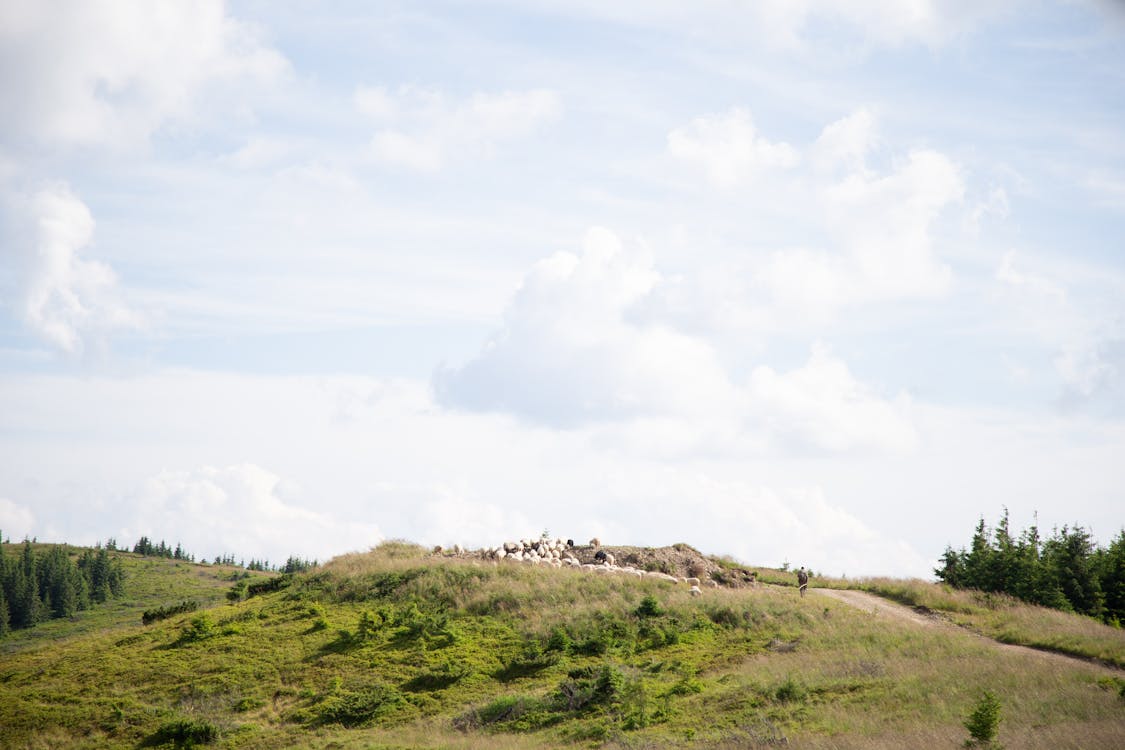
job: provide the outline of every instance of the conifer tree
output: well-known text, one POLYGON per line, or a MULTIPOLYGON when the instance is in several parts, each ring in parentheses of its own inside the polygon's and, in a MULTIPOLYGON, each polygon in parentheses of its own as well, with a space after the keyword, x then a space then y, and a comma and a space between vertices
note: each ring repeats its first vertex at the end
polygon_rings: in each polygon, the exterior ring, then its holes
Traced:
POLYGON ((1104 595, 1106 621, 1115 621, 1120 625, 1125 619, 1125 530, 1122 530, 1108 548, 1099 555, 1098 568, 1101 589, 1104 595))
POLYGON ((9 610, 6 597, 4 591, 4 587, 0 584, 0 638, 3 638, 10 630, 10 619, 9 610))

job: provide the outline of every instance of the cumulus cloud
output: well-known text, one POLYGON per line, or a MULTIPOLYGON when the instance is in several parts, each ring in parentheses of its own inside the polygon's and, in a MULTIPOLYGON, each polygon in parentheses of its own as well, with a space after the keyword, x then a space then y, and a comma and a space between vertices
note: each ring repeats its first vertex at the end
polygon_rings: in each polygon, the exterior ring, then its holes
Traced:
MULTIPOLYGON (((229 16, 222 0, 186 4, 170 0, 147 2, 67 2, 56 0, 16 0, 0 6, 0 124, 0 132, 7 138, 29 139, 49 144, 130 146, 146 140, 155 131, 172 121, 189 121, 199 117, 201 103, 224 81, 270 83, 289 68, 284 58, 264 43, 254 28, 229 16)), ((231 102, 232 109, 245 106, 244 101, 231 102)))
POLYGON ((592 229, 585 238, 582 256, 562 252, 537 263, 525 278, 506 311, 504 328, 488 341, 478 356, 460 368, 442 368, 433 379, 439 402, 461 408, 508 411, 556 426, 568 426, 590 421, 624 418, 640 414, 694 411, 722 401, 731 389, 713 351, 706 343, 661 325, 629 320, 629 310, 659 283, 660 277, 644 248, 626 248, 616 235, 605 229, 592 229))
POLYGON ((877 121, 873 112, 866 108, 862 108, 846 116, 825 126, 810 150, 811 161, 817 167, 824 170, 844 169, 856 172, 866 171, 868 154, 878 145, 877 121))
POLYGON ((370 142, 370 152, 376 160, 424 172, 438 171, 451 161, 467 158, 492 156, 499 143, 526 135, 541 125, 556 118, 562 109, 557 93, 542 89, 493 93, 478 92, 464 99, 456 99, 438 90, 403 85, 394 91, 381 87, 358 87, 353 98, 356 109, 379 125, 370 142))
POLYGON ((861 295, 876 298, 935 297, 944 292, 951 278, 951 270, 937 259, 932 247, 931 228, 942 209, 962 198, 964 186, 956 165, 941 153, 929 149, 912 152, 888 174, 879 176, 857 171, 826 190, 827 229, 840 239, 860 283, 861 295))
POLYGON ((100 344, 103 337, 113 330, 140 326, 141 318, 121 301, 116 275, 107 264, 81 256, 93 238, 95 222, 87 206, 63 183, 51 183, 29 194, 7 194, 4 203, 7 225, 2 238, 18 289, 12 293, 18 313, 32 330, 52 345, 69 354, 80 354, 91 344, 100 344))
POLYGON ((910 449, 915 443, 906 396, 889 403, 855 379, 844 362, 817 345, 805 366, 784 374, 759 366, 742 387, 732 382, 709 341, 678 330, 648 312, 643 302, 664 283, 644 247, 627 248, 615 234, 602 228, 588 232, 581 256, 563 252, 540 262, 529 273, 506 311, 504 327, 489 339, 477 356, 461 367, 439 369, 433 380, 437 400, 445 406, 480 411, 509 412, 534 422, 566 428, 595 423, 618 423, 625 426, 615 434, 653 451, 696 450, 732 440, 745 448, 800 447, 831 451, 858 449, 910 449))
POLYGON ((725 114, 707 115, 695 119, 687 126, 672 130, 667 137, 668 153, 675 158, 694 165, 703 171, 714 184, 727 188, 752 179, 761 171, 774 168, 786 168, 794 166, 799 160, 798 152, 785 142, 772 143, 758 134, 748 110, 736 108, 725 114))
POLYGON ((0 497, 0 534, 4 540, 20 540, 35 534, 35 517, 31 510, 9 499, 0 497))
POLYGON ((365 550, 382 540, 378 526, 363 518, 333 517, 312 509, 297 487, 271 472, 254 464, 240 464, 220 468, 208 466, 188 471, 165 471, 147 480, 133 498, 136 508, 135 515, 120 532, 121 539, 132 539, 144 535, 159 537, 174 533, 188 550, 202 555, 223 553, 270 558, 271 562, 282 562, 289 554, 322 559, 351 550, 365 550))
POLYGON ((828 451, 840 451, 872 447, 893 451, 908 451, 916 447, 917 437, 910 415, 910 398, 905 394, 899 394, 894 401, 887 401, 854 377, 845 362, 833 356, 824 345, 815 345, 806 364, 790 372, 779 373, 767 366, 755 367, 749 378, 750 413, 767 426, 770 433, 779 439, 828 451))
POLYGON ((862 108, 825 126, 816 141, 802 148, 765 142, 754 133, 747 113, 739 110, 729 118, 704 118, 669 135, 670 150, 702 166, 711 184, 726 188, 736 187, 746 200, 759 201, 781 195, 783 204, 798 203, 807 207, 798 218, 803 244, 747 257, 740 267, 689 273, 658 289, 649 304, 681 318, 728 328, 768 329, 786 325, 829 321, 845 308, 914 299, 939 299, 947 293, 954 275, 943 259, 935 237, 942 216, 963 200, 965 186, 960 167, 944 154, 930 149, 917 149, 876 161, 883 147, 878 119, 870 109, 862 108), (755 170, 786 166, 785 175, 771 174, 768 192, 752 180, 755 170))

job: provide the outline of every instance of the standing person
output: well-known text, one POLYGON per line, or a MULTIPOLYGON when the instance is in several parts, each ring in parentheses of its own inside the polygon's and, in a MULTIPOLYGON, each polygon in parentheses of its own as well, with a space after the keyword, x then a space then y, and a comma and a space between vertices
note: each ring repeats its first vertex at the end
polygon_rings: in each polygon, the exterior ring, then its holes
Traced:
POLYGON ((807 589, 809 576, 804 567, 802 566, 797 573, 797 577, 799 586, 799 592, 801 597, 804 597, 807 589))

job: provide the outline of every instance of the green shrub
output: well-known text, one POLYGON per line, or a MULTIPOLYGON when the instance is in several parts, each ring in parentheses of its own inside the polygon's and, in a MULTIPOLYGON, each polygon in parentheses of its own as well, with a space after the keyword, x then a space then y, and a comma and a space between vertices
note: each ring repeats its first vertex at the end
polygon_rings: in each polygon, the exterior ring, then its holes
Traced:
POLYGON ((704 687, 700 681, 692 677, 684 677, 670 688, 667 691, 669 695, 677 695, 681 696, 701 693, 704 687))
POLYGON ((191 748, 198 744, 209 744, 218 738, 219 731, 214 725, 204 721, 184 719, 178 719, 165 723, 142 743, 142 747, 154 747, 172 743, 175 748, 191 748))
POLYGON ((246 580, 237 580, 226 593, 227 600, 233 603, 237 603, 246 597, 247 584, 246 580))
POLYGON ((544 651, 535 640, 529 640, 519 654, 506 662, 504 666, 492 674, 496 679, 505 682, 532 675, 542 670, 560 663, 560 652, 556 650, 550 650, 544 651))
POLYGON ((788 676, 785 681, 777 687, 774 693, 774 697, 781 702, 799 702, 805 700, 808 695, 808 691, 805 686, 788 676))
POLYGON ((964 747, 1001 748, 995 741, 1000 719, 1001 707, 999 700, 989 691, 985 691, 980 700, 964 724, 970 735, 970 739, 966 740, 964 747))
POLYGON ((404 683, 402 687, 411 692, 441 690, 451 686, 470 674, 470 670, 467 666, 446 661, 404 683))
POLYGON ((369 610, 364 610, 360 616, 357 626, 357 630, 355 635, 355 639, 361 642, 373 639, 384 623, 384 617, 380 614, 373 614, 369 610))
POLYGON ((334 692, 322 700, 315 710, 314 723, 321 725, 330 724, 339 724, 345 727, 352 727, 368 725, 401 705, 404 701, 403 697, 396 689, 377 683, 373 683, 350 690, 334 692))
POLYGON ((198 602, 194 600, 186 600, 178 604, 155 608, 145 611, 142 616, 142 624, 147 625, 157 621, 163 620, 175 615, 194 611, 199 608, 198 602))
POLYGON ((573 642, 568 632, 562 627, 556 626, 552 631, 547 641, 546 650, 554 652, 555 651, 564 653, 571 649, 573 642))
POLYGON ((248 598, 262 594, 275 592, 287 587, 292 583, 293 577, 291 574, 284 574, 272 578, 250 582, 246 587, 246 597, 248 598))
POLYGON ((193 618, 188 625, 183 628, 181 636, 178 641, 179 644, 183 644, 201 641, 215 636, 217 632, 215 624, 209 615, 205 612, 193 618))
POLYGON ((742 625, 745 621, 742 615, 737 612, 729 606, 717 607, 708 611, 708 617, 714 624, 733 629, 742 625))
POLYGON ((550 715, 545 710, 544 704, 535 698, 523 696, 503 696, 479 708, 475 708, 453 719, 454 728, 464 731, 503 723, 511 730, 526 730, 536 728, 550 720, 550 715))
POLYGON ((641 618, 658 617, 665 613, 655 596, 651 595, 646 595, 634 612, 636 616, 641 618))

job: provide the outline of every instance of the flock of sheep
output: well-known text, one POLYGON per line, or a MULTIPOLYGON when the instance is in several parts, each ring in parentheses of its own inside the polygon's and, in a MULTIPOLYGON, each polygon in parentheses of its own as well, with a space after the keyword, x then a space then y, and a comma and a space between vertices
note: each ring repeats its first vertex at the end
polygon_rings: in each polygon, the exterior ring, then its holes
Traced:
MULTIPOLYGON (((590 539, 589 548, 594 549, 593 562, 583 563, 579 558, 579 552, 572 540, 551 539, 523 540, 516 542, 506 542, 501 545, 473 551, 463 549, 460 545, 455 545, 449 550, 443 550, 440 546, 434 549, 435 554, 472 555, 486 560, 518 562, 536 565, 548 565, 559 568, 566 567, 608 574, 621 574, 660 579, 673 583, 685 583, 689 585, 691 596, 701 596, 700 579, 696 577, 679 577, 658 571, 649 571, 626 565, 618 567, 613 553, 602 549, 599 538, 590 539)), ((718 586, 714 580, 708 580, 709 585, 718 586)))

